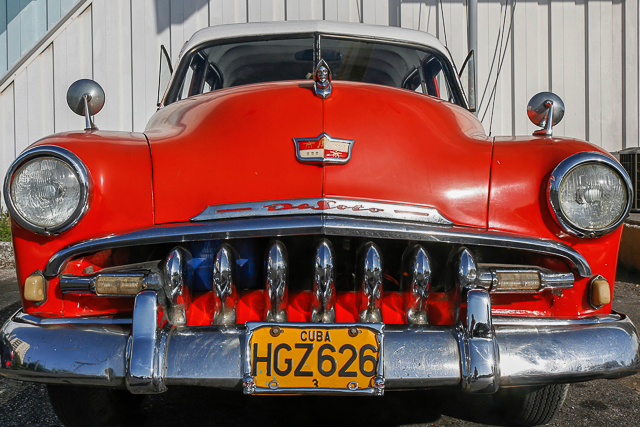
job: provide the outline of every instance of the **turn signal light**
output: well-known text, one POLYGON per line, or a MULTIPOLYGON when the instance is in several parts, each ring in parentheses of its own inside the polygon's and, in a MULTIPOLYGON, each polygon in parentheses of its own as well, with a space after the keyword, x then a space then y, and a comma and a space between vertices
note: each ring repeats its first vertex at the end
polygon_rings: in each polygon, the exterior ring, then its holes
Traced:
POLYGON ((95 283, 95 290, 98 295, 137 295, 144 287, 144 275, 97 275, 95 283))
POLYGON ((29 276, 25 281, 23 293, 25 300, 35 302, 41 302, 45 300, 45 280, 41 272, 37 271, 29 276))
POLYGON ((605 305, 611 303, 611 292, 609 284, 606 279, 601 276, 596 276, 591 283, 591 295, 590 302, 593 307, 597 309, 605 305))

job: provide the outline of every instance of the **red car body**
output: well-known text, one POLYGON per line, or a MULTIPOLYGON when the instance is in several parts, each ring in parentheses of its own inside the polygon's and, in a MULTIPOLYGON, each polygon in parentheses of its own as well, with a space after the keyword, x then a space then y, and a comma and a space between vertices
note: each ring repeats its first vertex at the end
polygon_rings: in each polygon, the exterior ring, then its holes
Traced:
MULTIPOLYGON (((429 292, 425 309, 428 321, 421 334, 444 333, 453 359, 429 360, 432 369, 454 370, 431 383, 416 369, 417 354, 408 355, 398 363, 407 364, 413 383, 393 376, 392 353, 385 352, 385 373, 368 386, 380 395, 386 378, 388 387, 409 388, 459 384, 469 392, 496 392, 498 387, 544 385, 632 374, 640 368, 637 333, 626 317, 611 312, 611 300, 621 228, 593 238, 574 236, 557 221, 549 201, 549 183, 556 166, 577 153, 592 153, 611 158, 601 147, 570 138, 540 137, 496 138, 487 136, 480 121, 463 106, 407 89, 333 79, 330 98, 318 97, 312 80, 267 82, 221 89, 164 104, 150 120, 144 133, 85 131, 61 133, 42 139, 29 148, 59 146, 76 155, 89 171, 91 185, 86 212, 74 227, 56 235, 36 234, 13 219, 12 233, 24 313, 4 325, 4 346, 11 346, 11 337, 23 332, 22 340, 47 335, 46 323, 69 319, 80 332, 89 319, 129 319, 117 335, 136 351, 136 313, 144 295, 161 291, 141 290, 138 296, 97 295, 91 288, 64 291, 59 281, 97 276, 101 270, 153 259, 153 245, 177 245, 192 251, 194 242, 253 239, 253 234, 237 234, 243 219, 203 221, 199 219, 211 206, 232 205, 231 211, 249 211, 257 201, 287 213, 273 228, 298 221, 314 209, 318 215, 349 215, 369 208, 362 202, 414 209, 431 209, 449 222, 445 225, 392 221, 365 235, 388 253, 395 253, 398 266, 403 248, 420 242, 419 232, 441 271, 451 271, 452 257, 470 235, 475 239, 468 244, 481 263, 526 265, 573 276, 571 286, 526 292, 490 292, 481 287, 459 288, 444 272, 433 280, 443 284, 429 292), (354 141, 349 161, 341 165, 299 162, 292 139, 313 137, 324 134, 354 141), (564 344, 550 357, 512 353, 507 343, 524 342, 544 333, 564 344), (597 336, 617 348, 601 358, 584 346, 577 353, 589 355, 579 369, 566 359, 577 344, 597 336), (46 297, 40 301, 25 300, 23 288, 34 272, 44 272, 46 297), (489 309, 486 332, 475 331, 473 321, 482 322, 467 296, 476 292, 489 309), (594 307, 591 299, 596 275, 610 284, 607 303, 594 307), (473 374, 474 350, 492 359, 484 380, 473 374), (396 233, 410 233, 395 247, 388 226, 396 233), (541 367, 528 371, 513 367, 524 360, 541 367), (525 325, 518 337, 510 338, 509 325, 525 325), (610 361, 615 358, 614 367, 600 368, 597 361, 610 361), (431 250, 447 243, 440 255, 431 250), (490 317, 500 320, 494 328, 490 317), (190 231, 202 227, 196 236, 190 231)), ((168 305, 160 304, 149 321, 170 338, 188 329, 194 336, 215 324, 223 303, 210 281, 205 289, 186 284, 172 304, 185 310, 180 325, 167 320, 168 305)), ((139 380, 129 356, 120 355, 115 381, 73 374, 71 383, 127 387, 133 393, 163 392, 166 383, 201 384, 171 372, 172 352, 165 349, 164 377, 151 368, 150 381, 139 380)), ((390 331, 411 331, 408 311, 412 293, 401 286, 407 271, 390 267, 385 270, 380 299, 381 323, 390 331)), ((246 322, 268 321, 268 288, 249 286, 233 290, 236 330, 243 334, 246 322)), ((334 327, 361 323, 360 311, 366 308, 367 291, 336 287, 334 327)), ((313 326, 314 290, 296 285, 293 276, 286 306, 287 321, 313 326)), ((0 374, 22 379, 58 383, 57 377, 33 372, 26 361, 6 356, 0 374)), ((349 251, 358 230, 335 226, 329 234, 337 251, 349 251)), ((242 379, 245 392, 256 391, 246 370, 227 383, 203 380, 202 385, 238 387, 242 379)), ((271 239, 323 234, 270 229, 271 239)), ((294 258, 307 250, 289 249, 289 258, 294 258)), ((393 349, 394 335, 385 332, 384 339, 393 349)), ((75 363, 58 361, 59 368, 75 363)))

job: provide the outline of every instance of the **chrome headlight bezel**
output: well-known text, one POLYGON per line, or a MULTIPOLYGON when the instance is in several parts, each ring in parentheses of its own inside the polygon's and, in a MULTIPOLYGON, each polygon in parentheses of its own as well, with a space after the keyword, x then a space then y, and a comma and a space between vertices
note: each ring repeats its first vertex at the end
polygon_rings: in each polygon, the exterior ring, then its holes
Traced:
POLYGON ((633 198, 633 188, 632 183, 625 169, 614 159, 602 153, 596 152, 582 152, 573 155, 565 159, 559 163, 550 175, 547 196, 550 209, 557 223, 569 234, 582 238, 595 238, 609 233, 618 228, 626 218, 628 216, 633 198), (606 166, 610 168, 619 175, 626 188, 627 196, 626 204, 617 220, 605 227, 600 229, 589 229, 581 227, 573 223, 564 213, 561 207, 560 198, 560 188, 566 176, 578 167, 590 164, 596 164, 606 166))
POLYGON ((86 213, 89 207, 89 199, 92 187, 90 176, 88 170, 82 161, 73 153, 65 148, 49 145, 42 145, 24 152, 12 163, 5 177, 3 189, 4 197, 7 208, 12 218, 20 225, 24 228, 37 234, 48 235, 57 235, 75 226, 86 213), (42 159, 40 158, 52 158, 60 161, 66 164, 70 168, 77 178, 80 186, 80 196, 78 205, 70 217, 60 224, 50 227, 44 227, 34 224, 22 216, 16 207, 11 196, 11 186, 13 178, 20 169, 32 160, 42 159))

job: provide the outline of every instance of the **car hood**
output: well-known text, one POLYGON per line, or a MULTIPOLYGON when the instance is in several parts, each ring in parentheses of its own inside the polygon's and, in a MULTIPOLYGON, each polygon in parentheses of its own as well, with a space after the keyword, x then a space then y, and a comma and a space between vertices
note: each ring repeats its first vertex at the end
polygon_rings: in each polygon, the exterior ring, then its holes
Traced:
POLYGON ((334 82, 332 96, 324 100, 315 96, 311 82, 277 82, 221 90, 176 102, 160 110, 152 117, 145 132, 149 141, 153 166, 155 220, 157 224, 187 221, 204 211, 208 206, 261 201, 331 198, 413 205, 434 208, 454 224, 485 228, 487 224, 487 210, 492 144, 477 119, 465 110, 447 102, 405 90, 353 82, 334 82), (294 138, 315 138, 323 132, 334 138, 354 141, 350 160, 345 164, 320 165, 300 163, 297 159, 294 138))

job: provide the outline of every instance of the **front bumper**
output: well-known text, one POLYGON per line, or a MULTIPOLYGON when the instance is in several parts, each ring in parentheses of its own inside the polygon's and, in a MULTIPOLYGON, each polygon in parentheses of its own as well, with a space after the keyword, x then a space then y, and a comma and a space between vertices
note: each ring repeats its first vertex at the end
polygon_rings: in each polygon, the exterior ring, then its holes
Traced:
MULTIPOLYGON (((384 389, 414 389, 458 385, 468 392, 491 393, 505 387, 584 381, 602 378, 619 378, 640 371, 639 338, 633 323, 623 315, 614 314, 604 317, 573 320, 516 318, 491 318, 490 301, 485 290, 471 290, 468 295, 468 325, 384 327, 383 383, 376 389, 369 389, 368 394, 381 394, 384 389)), ((18 312, 4 326, 1 333, 1 359, 0 374, 15 379, 40 382, 128 388, 133 393, 158 393, 173 385, 193 385, 232 389, 244 386, 245 393, 251 392, 251 383, 247 384, 245 352, 246 330, 244 326, 226 327, 195 327, 173 326, 161 320, 163 306, 155 291, 142 291, 136 298, 133 319, 102 318, 68 319, 41 319, 18 312)))

